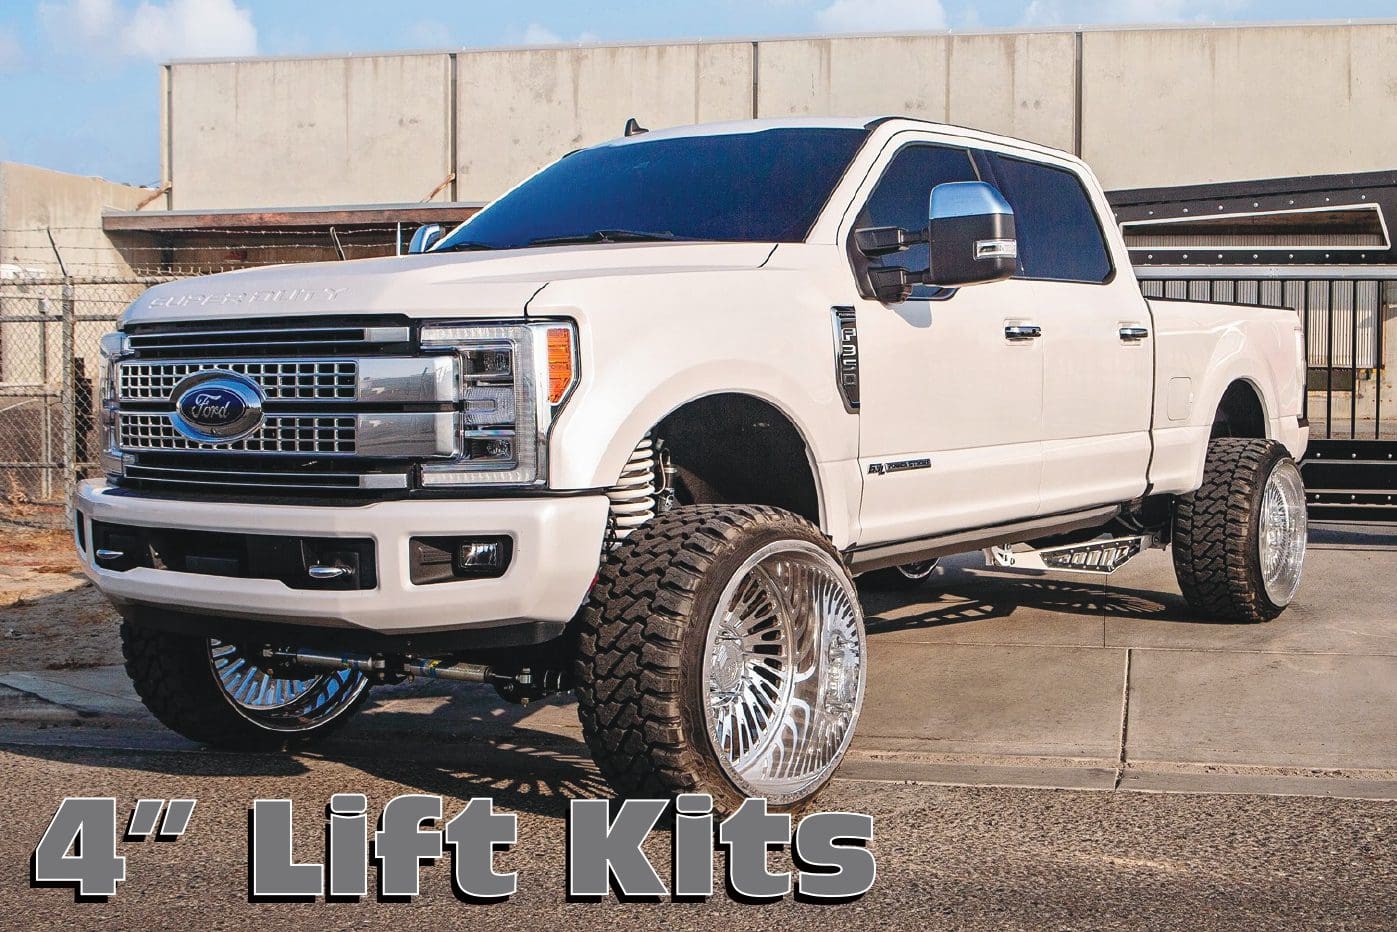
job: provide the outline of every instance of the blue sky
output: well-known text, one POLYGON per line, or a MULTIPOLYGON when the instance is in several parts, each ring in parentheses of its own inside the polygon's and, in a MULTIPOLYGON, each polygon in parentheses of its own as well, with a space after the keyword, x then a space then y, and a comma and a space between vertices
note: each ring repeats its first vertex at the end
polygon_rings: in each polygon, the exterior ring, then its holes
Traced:
POLYGON ((0 0, 0 158, 138 184, 156 184, 159 176, 158 63, 174 58, 312 54, 388 50, 906 30, 991 28, 1042 25, 1371 18, 1397 16, 1395 0, 963 0, 687 0, 683 2, 536 0, 524 3, 426 0, 386 3, 379 0, 0 0))

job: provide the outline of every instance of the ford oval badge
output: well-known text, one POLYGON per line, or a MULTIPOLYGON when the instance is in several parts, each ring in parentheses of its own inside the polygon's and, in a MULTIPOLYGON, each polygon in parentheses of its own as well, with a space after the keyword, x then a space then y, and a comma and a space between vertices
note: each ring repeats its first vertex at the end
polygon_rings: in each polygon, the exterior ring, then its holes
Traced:
POLYGON ((187 377, 176 386, 173 395, 175 410, 171 416, 172 422, 179 432, 190 439, 205 443, 227 443, 246 437, 261 426, 263 418, 263 396, 256 383, 242 375, 225 370, 206 370, 187 377))

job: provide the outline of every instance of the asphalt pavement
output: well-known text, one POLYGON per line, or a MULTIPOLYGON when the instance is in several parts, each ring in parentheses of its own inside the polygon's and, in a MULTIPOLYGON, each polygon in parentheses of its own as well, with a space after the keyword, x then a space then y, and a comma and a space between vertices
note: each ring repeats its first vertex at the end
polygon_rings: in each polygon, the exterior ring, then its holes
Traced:
MULTIPOLYGON (((872 684, 854 750, 817 808, 873 814, 879 881, 862 900, 837 906, 787 901, 759 906, 736 902, 721 890, 709 903, 568 903, 563 895, 566 799, 607 794, 586 754, 571 703, 561 699, 525 707, 498 707, 487 690, 441 684, 380 690, 369 709, 314 754, 243 756, 205 751, 161 729, 136 702, 119 667, 0 674, 0 801, 6 824, 0 927, 244 928, 250 924, 326 928, 437 922, 478 926, 741 928, 829 921, 857 927, 1080 928, 1318 927, 1397 928, 1397 539, 1390 530, 1316 529, 1299 599, 1283 617, 1265 626, 1218 625, 1191 618, 1172 579, 1167 554, 1146 554, 1108 579, 1060 574, 1029 576, 986 570, 974 556, 947 561, 927 588, 915 594, 867 593, 872 684), (520 892, 505 904, 466 904, 452 896, 446 860, 423 870, 423 896, 411 903, 247 903, 247 808, 254 798, 291 798, 297 805, 297 852, 319 854, 324 806, 335 792, 367 793, 372 813, 400 792, 440 793, 450 817, 472 796, 485 795, 520 817, 518 845, 496 857, 500 868, 520 871, 520 892), (129 879, 108 903, 75 903, 67 890, 29 889, 26 859, 64 795, 115 796, 123 816, 138 797, 200 799, 189 833, 175 843, 125 843, 129 879)), ((666 874, 668 834, 656 833, 653 862, 666 874)), ((790 866, 789 854, 772 852, 773 869, 790 866)))

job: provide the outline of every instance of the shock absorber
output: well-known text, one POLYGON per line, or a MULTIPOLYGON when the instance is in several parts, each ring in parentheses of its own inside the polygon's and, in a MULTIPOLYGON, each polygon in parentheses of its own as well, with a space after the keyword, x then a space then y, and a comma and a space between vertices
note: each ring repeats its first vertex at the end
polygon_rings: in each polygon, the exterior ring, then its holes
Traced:
POLYGON ((656 514, 659 490, 656 442, 647 434, 640 442, 630 456, 616 484, 606 493, 610 503, 609 535, 611 547, 617 545, 656 514))

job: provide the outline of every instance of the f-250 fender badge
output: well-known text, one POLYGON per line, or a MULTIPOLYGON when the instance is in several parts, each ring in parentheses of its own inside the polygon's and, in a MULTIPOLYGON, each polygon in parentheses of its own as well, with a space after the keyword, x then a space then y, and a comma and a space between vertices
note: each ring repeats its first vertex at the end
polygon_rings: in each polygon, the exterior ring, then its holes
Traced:
POLYGON ((869 463, 868 474, 881 475, 919 469, 929 469, 931 465, 929 458, 919 458, 881 463, 869 463))
POLYGON ((850 413, 856 413, 860 407, 859 358, 856 313, 853 307, 832 307, 835 336, 835 371, 836 381, 846 410, 850 413))

